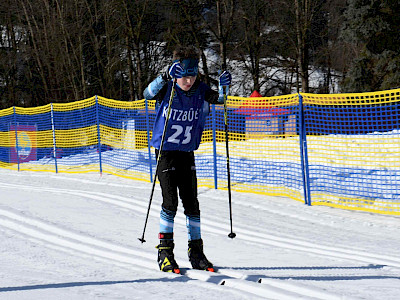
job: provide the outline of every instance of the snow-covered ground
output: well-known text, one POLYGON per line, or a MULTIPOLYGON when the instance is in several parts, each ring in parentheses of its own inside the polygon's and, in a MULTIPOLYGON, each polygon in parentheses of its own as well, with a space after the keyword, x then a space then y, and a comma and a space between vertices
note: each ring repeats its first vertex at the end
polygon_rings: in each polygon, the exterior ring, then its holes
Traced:
POLYGON ((0 299, 220 299, 386 299, 400 299, 400 217, 357 212, 315 206, 310 207, 289 199, 233 192, 233 228, 238 237, 231 239, 227 236, 230 231, 227 191, 200 188, 199 197, 202 214, 202 230, 206 254, 218 269, 218 273, 190 270, 187 255, 187 237, 184 216, 180 205, 175 224, 176 259, 187 275, 174 275, 160 272, 156 263, 158 222, 161 199, 159 187, 156 188, 146 233, 146 243, 140 243, 151 187, 150 183, 129 180, 109 175, 87 174, 63 174, 19 172, 0 169, 0 299))

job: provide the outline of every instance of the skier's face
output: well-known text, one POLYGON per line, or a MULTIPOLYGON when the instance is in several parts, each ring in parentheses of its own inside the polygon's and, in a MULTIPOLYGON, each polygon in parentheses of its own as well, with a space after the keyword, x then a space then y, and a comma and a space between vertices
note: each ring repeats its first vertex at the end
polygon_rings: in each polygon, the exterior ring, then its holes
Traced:
POLYGON ((190 89, 193 85, 197 77, 198 76, 187 76, 177 79, 177 83, 182 90, 185 91, 189 91, 190 89))

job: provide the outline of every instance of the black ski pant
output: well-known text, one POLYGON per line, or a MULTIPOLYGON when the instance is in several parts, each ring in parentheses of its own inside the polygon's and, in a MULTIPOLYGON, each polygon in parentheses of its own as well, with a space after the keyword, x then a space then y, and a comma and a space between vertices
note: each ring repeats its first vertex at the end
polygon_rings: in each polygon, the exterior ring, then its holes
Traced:
MULTIPOLYGON (((162 207, 167 210, 175 212, 177 211, 178 203, 178 191, 183 205, 185 215, 200 215, 199 204, 197 196, 197 178, 196 173, 194 152, 174 151, 163 151, 159 162, 157 175, 161 186, 163 200, 162 207)), ((156 157, 159 151, 156 148, 156 157)))

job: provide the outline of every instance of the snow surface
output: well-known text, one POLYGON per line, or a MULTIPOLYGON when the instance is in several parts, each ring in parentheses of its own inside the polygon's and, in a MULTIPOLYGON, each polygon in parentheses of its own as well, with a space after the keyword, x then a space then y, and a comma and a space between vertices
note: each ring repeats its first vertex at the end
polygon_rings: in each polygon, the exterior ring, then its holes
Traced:
POLYGON ((220 299, 400 299, 400 217, 382 215, 314 206, 310 207, 287 198, 232 192, 233 212, 233 228, 237 236, 234 240, 227 237, 230 230, 227 191, 199 188, 199 198, 202 214, 202 232, 206 255, 218 269, 218 274, 189 269, 187 256, 187 236, 184 216, 180 205, 175 224, 175 257, 187 275, 177 275, 159 272, 156 260, 156 251, 161 192, 157 184, 145 237, 148 242, 141 244, 138 240, 142 233, 152 183, 129 180, 109 175, 87 174, 64 174, 21 172, 0 169, 0 234, 1 238, 0 299, 220 299))

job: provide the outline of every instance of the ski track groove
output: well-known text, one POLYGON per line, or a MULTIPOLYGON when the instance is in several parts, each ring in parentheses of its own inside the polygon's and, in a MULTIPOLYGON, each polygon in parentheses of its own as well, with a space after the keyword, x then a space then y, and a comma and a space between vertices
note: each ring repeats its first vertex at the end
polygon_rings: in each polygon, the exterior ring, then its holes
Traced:
MULTIPOLYGON (((20 234, 36 240, 43 241, 51 247, 66 252, 70 252, 112 262, 122 267, 127 263, 140 271, 142 267, 148 272, 156 271, 153 255, 147 252, 135 250, 67 230, 45 222, 6 210, 0 209, 0 225, 20 234)), ((182 264, 185 275, 192 279, 230 287, 236 290, 264 298, 275 299, 283 296, 287 299, 342 299, 342 297, 322 291, 317 288, 303 287, 301 285, 268 278, 259 278, 256 282, 252 279, 246 279, 247 275, 241 273, 235 270, 221 269, 216 273, 211 273, 190 269, 189 265, 182 264)), ((260 243, 293 250, 299 250, 320 255, 391 266, 400 268, 400 258, 367 253, 335 247, 324 246, 290 238, 283 238, 238 227, 235 231, 241 239, 249 242, 260 243)), ((30 186, 23 186, 12 184, 0 183, 0 187, 30 190, 36 190, 41 192, 64 193, 94 200, 143 213, 147 212, 147 204, 142 201, 126 197, 97 192, 30 186)), ((203 218, 202 223, 203 230, 219 234, 226 235, 226 231, 220 223, 203 218)), ((183 216, 176 216, 176 222, 185 227, 186 222, 183 216)), ((158 218, 158 213, 150 212, 151 216, 158 218)), ((175 277, 176 275, 162 273, 163 275, 175 277)))
MULTIPOLYGON (((134 250, 80 234, 67 230, 58 227, 45 222, 2 209, 0 209, 0 226, 36 241, 43 242, 48 247, 79 256, 95 258, 105 261, 114 263, 120 266, 124 264, 131 264, 136 271, 159 272, 155 267, 153 256, 146 252, 134 250)), ((281 287, 268 284, 266 285, 240 278, 245 276, 236 271, 222 270, 223 272, 212 273, 203 271, 189 269, 189 265, 183 268, 184 275, 194 280, 225 286, 235 290, 263 298, 272 299, 279 299, 283 298, 288 299, 325 299, 325 296, 321 298, 309 298, 309 292, 304 294, 281 287)), ((165 273, 161 275, 175 278, 182 275, 176 275, 165 273)))
MULTIPOLYGON (((235 227, 235 231, 240 239, 250 242, 299 251, 303 251, 320 255, 374 264, 385 265, 400 268, 400 257, 395 257, 370 253, 366 253, 361 251, 321 245, 300 240, 294 237, 286 238, 260 232, 259 229, 250 230, 239 227, 235 227)), ((22 187, 18 185, 1 183, 0 186, 12 188, 53 192, 62 193, 78 196, 118 206, 129 210, 133 210, 142 213, 146 213, 148 205, 142 201, 126 197, 97 192, 82 191, 54 188, 38 188, 34 186, 24 186, 22 187)), ((226 235, 226 229, 219 223, 203 217, 202 220, 202 229, 211 233, 226 235)), ((184 216, 175 216, 175 222, 186 227, 186 221, 184 216)), ((158 218, 158 213, 150 211, 150 216, 158 218)))
MULTIPOLYGON (((160 272, 154 266, 153 255, 146 252, 131 249, 58 227, 52 224, 16 213, 8 210, 0 209, 0 225, 23 236, 45 243, 48 247, 77 255, 108 261, 120 266, 126 264, 132 265, 135 269, 143 271, 143 267, 148 272, 160 272)), ((223 268, 216 273, 210 273, 190 269, 188 262, 183 268, 185 275, 192 279, 225 286, 238 291, 263 298, 274 299, 316 299, 340 299, 340 297, 319 291, 313 288, 304 289, 299 292, 294 287, 290 288, 284 285, 273 283, 275 280, 252 281, 246 280, 246 275, 239 272, 223 268)), ((51 188, 41 188, 0 183, 1 187, 62 193, 88 198, 141 212, 146 212, 146 205, 142 202, 128 198, 101 193, 51 188)), ((212 229, 213 225, 219 226, 213 222, 209 222, 205 229, 206 230, 225 235, 225 231, 220 229, 212 229)), ((184 218, 179 218, 180 223, 185 224, 184 218)), ((180 275, 166 274, 162 275, 175 277, 180 275)), ((257 233, 249 232, 254 235, 257 233)))

